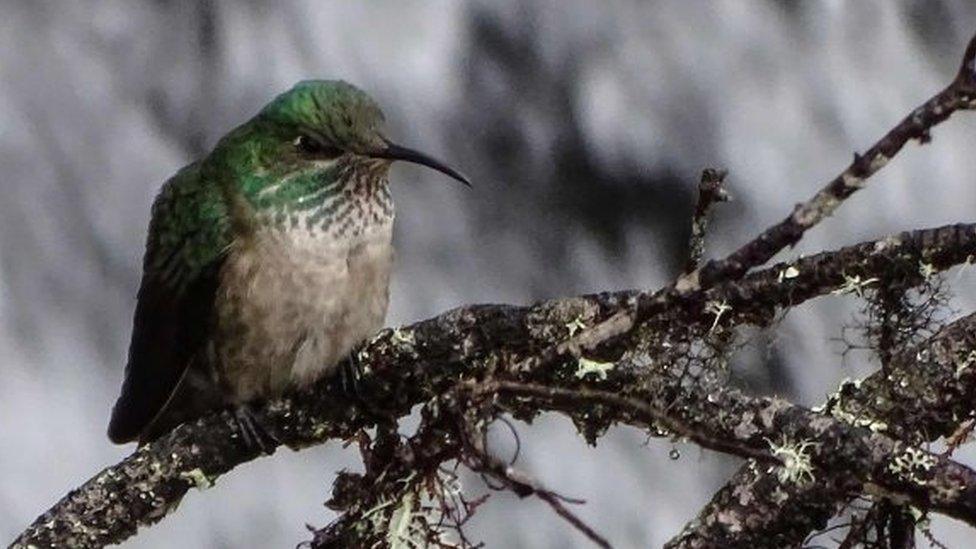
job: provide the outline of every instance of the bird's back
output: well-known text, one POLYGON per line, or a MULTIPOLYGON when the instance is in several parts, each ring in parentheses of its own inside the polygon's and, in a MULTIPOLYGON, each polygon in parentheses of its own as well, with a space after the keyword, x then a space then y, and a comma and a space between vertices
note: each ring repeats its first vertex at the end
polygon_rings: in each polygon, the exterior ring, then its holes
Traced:
MULTIPOLYGON (((217 182, 206 176, 200 162, 186 167, 165 183, 153 205, 129 352, 121 394, 114 406, 108 432, 114 442, 124 442, 142 437, 159 420, 164 409, 177 398, 176 388, 182 381, 196 376, 188 376, 189 366, 207 362, 202 354, 211 336, 214 301, 225 251, 233 238, 229 224, 229 209, 217 182)), ((197 402, 194 406, 184 405, 183 409, 199 408, 204 402, 197 402)))

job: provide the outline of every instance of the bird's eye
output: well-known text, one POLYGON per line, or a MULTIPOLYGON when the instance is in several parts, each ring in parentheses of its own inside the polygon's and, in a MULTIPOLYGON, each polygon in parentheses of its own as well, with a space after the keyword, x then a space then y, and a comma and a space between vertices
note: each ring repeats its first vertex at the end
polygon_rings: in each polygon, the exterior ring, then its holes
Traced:
POLYGON ((318 158, 331 159, 338 157, 344 152, 340 149, 332 145, 318 140, 310 136, 302 134, 298 136, 294 142, 296 149, 301 153, 318 158))

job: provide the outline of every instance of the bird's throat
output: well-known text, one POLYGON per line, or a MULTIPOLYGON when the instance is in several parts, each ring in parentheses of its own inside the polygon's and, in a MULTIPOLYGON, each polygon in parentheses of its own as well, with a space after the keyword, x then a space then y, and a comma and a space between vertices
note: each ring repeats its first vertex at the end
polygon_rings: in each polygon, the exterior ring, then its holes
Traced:
POLYGON ((392 199, 389 190, 386 170, 366 169, 350 166, 337 168, 329 177, 318 175, 298 176, 287 178, 264 189, 252 201, 259 227, 281 232, 306 232, 310 238, 338 239, 357 238, 374 227, 391 223, 394 215, 392 199))

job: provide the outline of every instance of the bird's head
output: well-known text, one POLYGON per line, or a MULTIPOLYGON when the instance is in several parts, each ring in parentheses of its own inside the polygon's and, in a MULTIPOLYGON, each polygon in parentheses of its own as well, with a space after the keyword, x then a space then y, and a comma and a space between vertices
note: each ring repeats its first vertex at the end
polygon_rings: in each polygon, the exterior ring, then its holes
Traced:
POLYGON ((223 152, 223 161, 237 173, 246 192, 257 193, 284 179, 337 180, 350 173, 365 173, 385 177, 391 163, 398 160, 420 164, 437 170, 467 185, 469 181, 464 175, 427 154, 394 143, 383 134, 384 115, 376 102, 365 93, 354 86, 342 81, 308 80, 299 83, 270 102, 251 120, 230 134, 216 149, 223 152))

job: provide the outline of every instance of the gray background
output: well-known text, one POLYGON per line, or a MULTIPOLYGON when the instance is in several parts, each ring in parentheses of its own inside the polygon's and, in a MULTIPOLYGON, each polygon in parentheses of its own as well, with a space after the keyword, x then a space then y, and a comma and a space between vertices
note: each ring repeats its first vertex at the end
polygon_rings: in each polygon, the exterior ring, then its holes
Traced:
MULTIPOLYGON (((173 2, 1 0, 0 19, 0 541, 7 540, 64 493, 132 449, 110 445, 103 432, 121 377, 150 201, 161 182, 295 81, 309 77, 345 78, 372 93, 386 109, 391 137, 450 160, 475 179, 469 191, 432 172, 402 165, 393 169, 399 255, 389 324, 405 323, 469 302, 519 302, 607 289, 658 287, 680 268, 697 174, 703 166, 727 166, 736 202, 718 212, 708 252, 725 253, 807 197, 904 115, 948 81, 976 24, 976 4, 963 0, 891 2, 683 1, 280 2, 242 1, 173 2)), ((553 417, 522 427, 522 467, 562 492, 589 500, 579 513, 619 547, 658 545, 677 532, 737 463, 686 447, 678 461, 667 459, 671 446, 629 429, 614 430, 596 449, 588 448, 563 418, 553 417)), ((129 543, 128 547, 287 547, 306 539, 304 524, 325 525, 333 515, 322 506, 337 468, 355 465, 355 454, 331 445, 296 454, 287 451, 239 468, 206 493, 191 493, 175 514, 129 543)), ((937 129, 931 147, 911 146, 793 253, 811 252, 891 232, 973 219, 976 117, 964 114, 937 129)), ((841 359, 835 339, 853 311, 850 299, 826 298, 795 312, 738 359, 735 379, 751 388, 813 405, 845 378, 874 367, 863 354, 841 359)), ((470 533, 496 547, 561 547, 587 544, 541 504, 497 494, 473 522, 470 533)), ((973 533, 950 521, 936 521, 936 532, 953 547, 973 533)), ((956 306, 970 311, 972 290, 961 292, 956 306)), ((464 483, 470 495, 485 490, 475 477, 464 483)))

